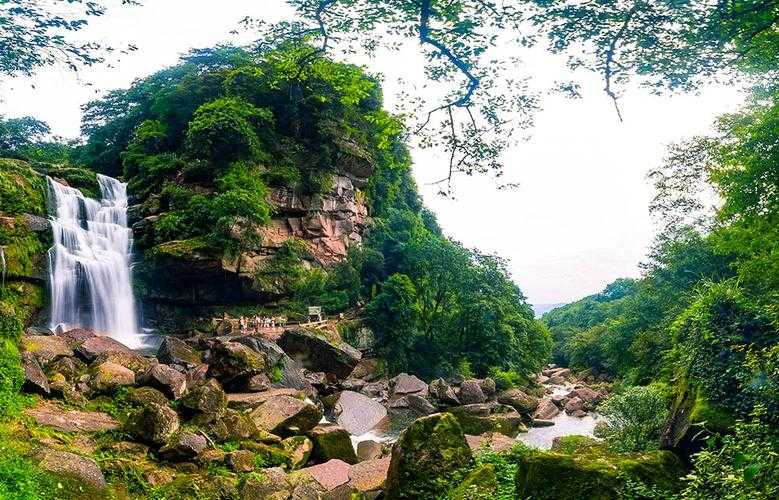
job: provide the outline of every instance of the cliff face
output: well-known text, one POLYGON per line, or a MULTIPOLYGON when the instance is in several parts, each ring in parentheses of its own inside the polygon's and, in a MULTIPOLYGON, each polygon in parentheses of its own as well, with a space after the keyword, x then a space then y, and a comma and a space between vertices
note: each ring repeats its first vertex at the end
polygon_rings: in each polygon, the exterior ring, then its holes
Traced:
POLYGON ((279 293, 255 278, 269 264, 282 246, 291 239, 297 239, 306 246, 302 264, 307 267, 328 267, 345 258, 350 246, 361 242, 363 233, 369 221, 368 212, 363 193, 358 186, 366 187, 371 170, 369 165, 361 163, 358 168, 343 169, 333 176, 330 189, 323 193, 310 195, 300 194, 289 188, 281 187, 272 189, 268 197, 273 207, 273 214, 268 224, 256 229, 261 242, 258 248, 242 251, 232 255, 215 252, 208 245, 198 241, 174 241, 154 246, 147 246, 154 223, 163 214, 155 213, 144 218, 138 216, 144 211, 140 206, 132 207, 131 214, 138 258, 135 275, 137 295, 143 305, 147 320, 154 324, 173 308, 193 308, 263 303, 279 299, 279 293))

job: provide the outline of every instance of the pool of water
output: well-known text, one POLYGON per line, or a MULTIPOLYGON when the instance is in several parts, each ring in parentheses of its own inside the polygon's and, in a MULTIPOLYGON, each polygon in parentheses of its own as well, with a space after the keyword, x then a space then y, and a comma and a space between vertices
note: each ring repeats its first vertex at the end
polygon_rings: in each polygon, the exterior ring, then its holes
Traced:
POLYGON ((541 449, 550 449, 552 445, 554 438, 571 435, 578 435, 594 437, 594 429, 601 417, 599 415, 591 413, 583 417, 572 417, 563 412, 552 419, 556 425, 545 427, 531 428, 528 432, 520 434, 517 439, 529 446, 541 449))

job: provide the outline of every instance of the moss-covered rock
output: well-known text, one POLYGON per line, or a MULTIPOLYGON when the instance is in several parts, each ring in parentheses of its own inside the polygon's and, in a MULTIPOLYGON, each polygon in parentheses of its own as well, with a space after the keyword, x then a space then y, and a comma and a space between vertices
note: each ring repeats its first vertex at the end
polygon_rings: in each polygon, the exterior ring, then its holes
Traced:
POLYGON ((347 463, 352 464, 357 463, 358 460, 348 432, 340 426, 329 424, 318 425, 310 432, 314 443, 314 458, 318 461, 325 462, 331 459, 339 459, 347 463))
POLYGON ((393 447, 389 471, 387 478, 386 497, 391 500, 398 499, 435 498, 450 485, 452 477, 461 469, 472 467, 473 457, 462 429, 457 420, 449 413, 426 416, 413 422, 401 435, 393 447))
POLYGON ((513 438, 520 432, 526 431, 521 415, 512 407, 496 403, 484 403, 482 404, 473 404, 450 408, 446 411, 455 416, 466 435, 479 435, 489 432, 497 432, 513 438))
POLYGON ((661 451, 624 455, 609 452, 604 447, 585 440, 567 441, 558 444, 559 449, 569 451, 573 453, 551 452, 540 452, 523 455, 519 462, 516 477, 516 490, 518 498, 527 498, 557 500, 571 500, 585 498, 597 500, 609 500, 622 498, 623 492, 629 479, 663 491, 672 491, 679 488, 679 479, 684 472, 681 461, 671 452, 661 451))
POLYGON ((84 196, 95 199, 99 199, 102 197, 97 175, 94 171, 84 168, 72 166, 58 165, 43 169, 50 177, 65 181, 69 186, 80 190, 84 196))
POLYGON ((12 159, 0 159, 0 210, 6 214, 15 215, 26 213, 37 215, 45 215, 45 182, 42 176, 36 173, 26 162, 12 159))
POLYGON ((494 498, 498 488, 498 483, 494 468, 492 464, 483 464, 470 472, 462 482, 452 491, 448 494, 447 498, 451 500, 475 500, 482 499, 486 500, 494 498))

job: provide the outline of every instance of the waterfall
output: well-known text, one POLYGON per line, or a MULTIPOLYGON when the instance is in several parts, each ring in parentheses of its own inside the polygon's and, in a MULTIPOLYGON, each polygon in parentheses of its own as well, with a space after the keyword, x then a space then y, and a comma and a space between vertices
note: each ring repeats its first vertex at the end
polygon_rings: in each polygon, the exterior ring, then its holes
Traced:
POLYGON ((138 325, 130 277, 131 232, 127 225, 127 203, 126 184, 107 176, 97 175, 102 197, 100 201, 85 197, 78 189, 65 186, 47 177, 53 213, 51 223, 54 244, 49 251, 49 276, 51 303, 50 325, 51 329, 80 327, 89 328, 107 334, 131 348, 141 348, 143 344, 138 325))

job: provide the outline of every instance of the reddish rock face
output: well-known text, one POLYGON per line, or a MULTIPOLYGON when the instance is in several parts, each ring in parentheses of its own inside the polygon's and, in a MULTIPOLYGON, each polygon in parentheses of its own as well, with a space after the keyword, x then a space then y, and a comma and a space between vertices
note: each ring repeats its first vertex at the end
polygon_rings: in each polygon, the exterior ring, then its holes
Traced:
POLYGON ((351 466, 345 462, 337 459, 332 459, 325 463, 302 469, 301 472, 309 476, 322 486, 327 491, 331 491, 340 486, 349 482, 349 474, 351 466))
POLYGON ((100 336, 94 336, 86 339, 76 350, 81 357, 88 361, 92 361, 101 355, 115 352, 124 353, 133 353, 133 351, 119 342, 110 337, 100 336))

